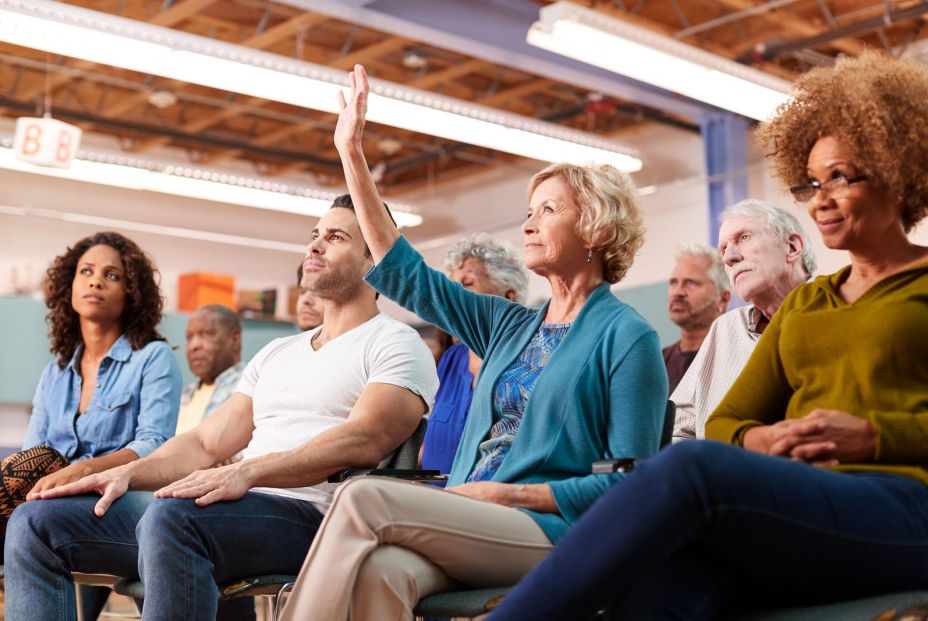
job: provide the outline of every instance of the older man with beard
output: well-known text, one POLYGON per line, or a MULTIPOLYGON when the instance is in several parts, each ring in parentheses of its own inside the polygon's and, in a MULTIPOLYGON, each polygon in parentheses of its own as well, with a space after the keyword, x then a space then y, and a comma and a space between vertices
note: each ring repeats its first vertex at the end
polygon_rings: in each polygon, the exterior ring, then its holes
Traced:
POLYGON ((813 275, 816 268, 815 257, 808 238, 797 220, 791 213, 762 201, 749 199, 728 207, 721 215, 722 224, 719 235, 719 251, 724 261, 726 272, 737 294, 749 304, 720 316, 712 325, 692 364, 670 397, 677 407, 674 441, 703 437, 706 421, 740 373, 770 319, 790 292, 813 275))
POLYGON ((670 318, 681 330, 680 340, 662 350, 669 380, 669 391, 673 392, 695 357, 714 320, 725 311, 731 296, 731 288, 720 257, 716 249, 703 244, 685 244, 678 247, 675 255, 676 263, 669 280, 668 307, 670 318))

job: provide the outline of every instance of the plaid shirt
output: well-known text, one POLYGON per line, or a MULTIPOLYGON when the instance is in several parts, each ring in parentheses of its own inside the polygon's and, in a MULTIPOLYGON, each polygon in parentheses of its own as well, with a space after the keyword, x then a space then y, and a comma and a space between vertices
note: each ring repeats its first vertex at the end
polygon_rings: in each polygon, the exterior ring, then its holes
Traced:
MULTIPOLYGON (((218 375, 215 382, 216 388, 207 407, 203 417, 204 419, 210 415, 214 410, 225 402, 232 394, 238 384, 241 375, 246 365, 245 360, 240 362, 224 371, 218 375)), ((188 384, 184 389, 181 396, 181 406, 186 405, 191 399, 196 391, 201 385, 201 380, 197 379, 188 384)))
POLYGON ((709 417, 743 369, 768 321, 756 307, 748 305, 730 311, 717 318, 712 325, 695 358, 670 398, 676 405, 676 415, 673 442, 688 439, 704 439, 705 424, 709 417))

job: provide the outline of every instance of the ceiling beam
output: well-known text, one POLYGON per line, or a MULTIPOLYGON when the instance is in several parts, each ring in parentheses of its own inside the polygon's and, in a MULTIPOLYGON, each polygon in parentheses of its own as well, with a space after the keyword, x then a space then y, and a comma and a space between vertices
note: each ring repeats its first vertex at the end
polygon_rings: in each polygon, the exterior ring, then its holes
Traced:
POLYGON ((784 42, 770 45, 761 53, 764 58, 773 59, 782 54, 828 44, 833 46, 839 41, 846 41, 848 36, 878 31, 887 25, 922 16, 928 13, 928 1, 924 1, 904 9, 896 10, 844 25, 838 28, 821 32, 799 40, 784 42))
MULTIPOLYGON (((166 11, 162 11, 151 19, 150 23, 166 27, 171 27, 213 4, 219 0, 182 0, 166 11)), ((72 77, 67 73, 62 73, 52 76, 48 83, 49 92, 53 92, 57 87, 69 81, 72 77)), ((17 96, 28 99, 32 99, 44 91, 47 86, 43 83, 22 92, 17 96)), ((97 64, 86 61, 74 61, 70 66, 80 69, 89 69, 97 64)))
POLYGON ((341 69, 350 70, 356 64, 366 64, 373 59, 406 46, 410 42, 406 39, 398 37, 389 37, 382 41, 369 45, 356 51, 340 57, 327 64, 332 67, 341 69))
POLYGON ((308 12, 304 12, 251 37, 242 42, 243 45, 257 49, 267 49, 279 42, 304 30, 308 30, 329 20, 329 16, 308 12))
MULTIPOLYGON (((167 134, 183 146, 202 145, 218 149, 246 149, 253 153, 275 159, 296 162, 302 167, 313 164, 334 173, 340 172, 342 168, 339 160, 323 158, 315 154, 255 146, 223 138, 201 134, 192 134, 160 125, 104 118, 90 113, 58 107, 55 115, 72 123, 94 125, 106 128, 112 131, 116 130, 153 135, 162 135, 167 134)), ((13 110, 30 110, 28 104, 0 96, 0 108, 7 108, 13 110)))
POLYGON ((531 46, 525 40, 529 27, 537 20, 541 5, 534 0, 382 0, 359 7, 358 3, 338 0, 280 0, 287 4, 402 37, 470 57, 505 66, 533 75, 540 75, 588 90, 594 90, 621 100, 630 101, 698 121, 704 113, 717 110, 705 104, 654 88, 605 70, 531 46))
POLYGON ((468 59, 468 60, 450 65, 447 68, 429 73, 421 77, 408 82, 408 86, 427 90, 446 82, 478 71, 485 68, 492 67, 492 63, 479 59, 468 59))
MULTIPOLYGON (((242 44, 247 47, 258 49, 266 49, 295 34, 302 30, 307 30, 328 20, 328 16, 311 13, 303 13, 287 20, 263 32, 246 39, 242 44)), ((185 123, 182 127, 181 131, 200 131, 213 126, 239 113, 235 106, 231 106, 185 123)), ((168 138, 154 137, 139 142, 131 149, 135 152, 144 152, 169 142, 168 138)), ((244 105, 258 107, 268 104, 267 100, 252 97, 240 102, 244 105)), ((183 83, 170 80, 169 85, 178 85, 183 83)))
MULTIPOLYGON (((754 17, 778 26, 789 32, 809 37, 820 35, 828 32, 828 28, 823 28, 815 23, 821 20, 812 21, 785 9, 760 13, 754 17)), ((855 39, 846 37, 829 41, 830 45, 842 51, 856 56, 862 53, 866 48, 865 44, 855 39)), ((737 11, 750 10, 764 4, 750 0, 719 0, 720 4, 737 11)))
POLYGON ((171 6, 168 10, 159 13, 149 20, 150 23, 161 26, 170 27, 174 26, 195 14, 203 10, 216 3, 219 0, 183 0, 171 6))
MULTIPOLYGON (((638 27, 670 37, 674 36, 679 31, 667 25, 648 18, 627 12, 610 5, 598 5, 597 10, 610 16, 638 27)), ((709 41, 701 41, 697 42, 695 40, 686 42, 727 59, 734 59, 734 54, 729 48, 709 41)), ((795 78, 797 74, 773 64, 764 67, 767 72, 782 78, 790 80, 795 78)), ((722 4, 729 5, 735 4, 746 6, 751 6, 751 0, 720 0, 722 4)))
POLYGON ((502 90, 490 95, 477 99, 478 104, 490 106, 501 106, 511 100, 520 98, 546 89, 557 83, 553 80, 544 78, 539 78, 508 88, 502 90))

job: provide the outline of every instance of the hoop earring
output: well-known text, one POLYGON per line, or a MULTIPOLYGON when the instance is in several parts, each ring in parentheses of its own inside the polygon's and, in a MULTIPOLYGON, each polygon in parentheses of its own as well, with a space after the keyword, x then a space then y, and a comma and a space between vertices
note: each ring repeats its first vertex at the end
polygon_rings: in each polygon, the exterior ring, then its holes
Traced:
POLYGON ((592 249, 588 249, 588 254, 586 260, 586 261, 588 264, 592 262, 592 258, 593 254, 592 249))

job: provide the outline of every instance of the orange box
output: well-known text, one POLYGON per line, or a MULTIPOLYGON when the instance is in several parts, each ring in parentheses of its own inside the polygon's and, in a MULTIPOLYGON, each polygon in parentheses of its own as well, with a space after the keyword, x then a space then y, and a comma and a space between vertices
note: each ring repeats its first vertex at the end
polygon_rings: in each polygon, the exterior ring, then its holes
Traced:
POLYGON ((235 288, 235 277, 227 275, 202 272, 179 275, 179 286, 178 307, 180 311, 194 311, 203 305, 212 304, 221 304, 235 310, 234 292, 235 288))

